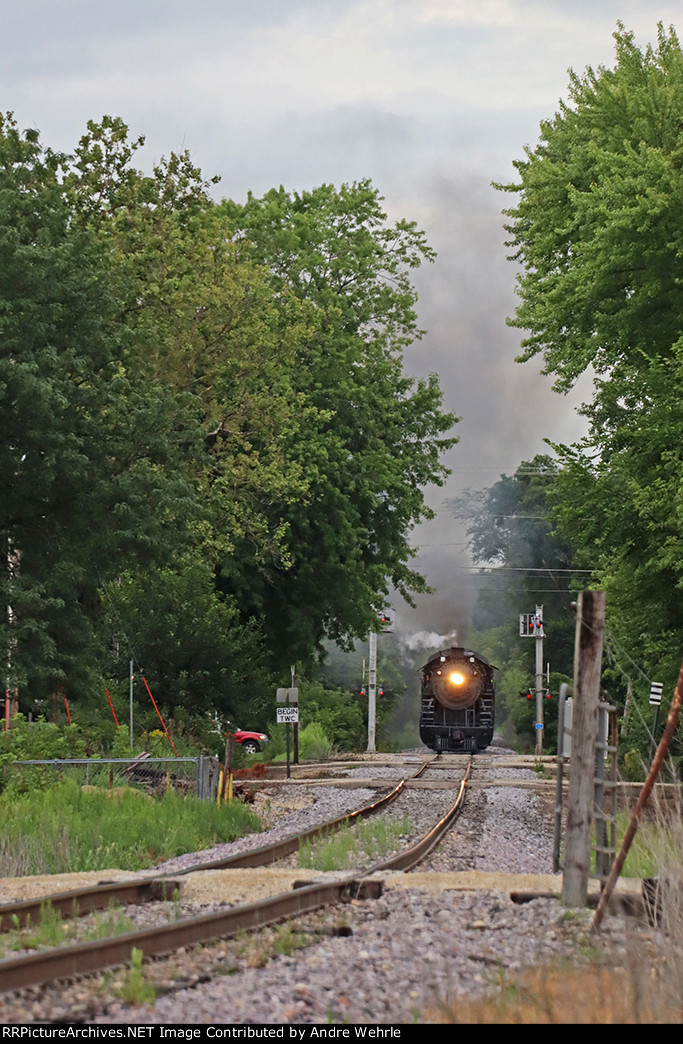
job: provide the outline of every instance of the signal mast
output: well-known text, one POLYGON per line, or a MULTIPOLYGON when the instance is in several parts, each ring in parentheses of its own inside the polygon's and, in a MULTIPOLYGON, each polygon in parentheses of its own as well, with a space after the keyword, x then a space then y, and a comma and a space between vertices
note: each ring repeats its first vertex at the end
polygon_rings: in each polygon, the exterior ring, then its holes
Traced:
POLYGON ((544 636, 543 611, 543 605, 537 605, 534 613, 520 614, 519 622, 520 626, 520 637, 534 637, 536 641, 536 667, 535 671, 536 679, 535 687, 536 703, 536 719, 535 728, 536 732, 535 753, 539 757, 543 752, 543 640, 544 636))

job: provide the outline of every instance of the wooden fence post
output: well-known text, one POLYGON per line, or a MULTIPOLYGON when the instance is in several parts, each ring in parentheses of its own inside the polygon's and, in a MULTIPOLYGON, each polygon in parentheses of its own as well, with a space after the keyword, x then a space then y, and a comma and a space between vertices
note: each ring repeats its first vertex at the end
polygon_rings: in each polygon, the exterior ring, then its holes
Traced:
POLYGON ((565 905, 575 907, 586 906, 590 868, 591 838, 595 768, 595 748, 598 726, 598 712, 605 612, 605 592, 597 591, 580 592, 577 611, 574 669, 571 765, 568 795, 562 899, 565 905))

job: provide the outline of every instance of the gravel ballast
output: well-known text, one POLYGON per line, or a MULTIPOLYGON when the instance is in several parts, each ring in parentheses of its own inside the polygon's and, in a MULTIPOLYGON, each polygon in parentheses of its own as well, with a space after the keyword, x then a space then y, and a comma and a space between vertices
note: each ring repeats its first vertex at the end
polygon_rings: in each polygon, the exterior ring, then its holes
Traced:
MULTIPOLYGON (((385 890, 378 900, 357 901, 300 920, 293 935, 291 928, 274 927, 243 939, 221 941, 150 965, 146 975, 162 986, 154 1004, 132 1005, 115 997, 124 972, 110 973, 105 990, 100 976, 65 989, 28 989, 21 995, 0 995, 0 1022, 22 1022, 39 1020, 178 1024, 195 1023, 400 1023, 440 1021, 449 1004, 486 993, 499 978, 536 963, 555 961, 580 951, 590 924, 591 911, 577 911, 570 919, 557 899, 539 898, 525 904, 513 904, 509 893, 523 874, 526 888, 541 874, 542 890, 561 889, 560 877, 552 878, 552 807, 528 790, 514 788, 514 782, 536 778, 529 769, 506 769, 505 786, 490 786, 470 791, 463 814, 445 841, 414 874, 386 875, 385 890), (294 949, 306 937, 308 944, 294 949)), ((374 800, 378 791, 296 788, 297 809, 279 817, 273 830, 199 854, 181 857, 155 869, 169 874, 245 847, 260 845, 374 800)), ((392 808, 392 816, 407 814, 417 834, 434 823, 454 800, 452 791, 408 790, 392 808)), ((627 949, 630 926, 625 919, 607 916, 597 945, 619 952, 627 949)), ((206 905, 220 896, 215 879, 206 896, 193 900, 206 905)), ((268 798, 274 808, 282 796, 274 789, 268 798)), ((246 900, 232 885, 233 902, 246 900)), ((257 873, 245 872, 255 882, 257 873)))

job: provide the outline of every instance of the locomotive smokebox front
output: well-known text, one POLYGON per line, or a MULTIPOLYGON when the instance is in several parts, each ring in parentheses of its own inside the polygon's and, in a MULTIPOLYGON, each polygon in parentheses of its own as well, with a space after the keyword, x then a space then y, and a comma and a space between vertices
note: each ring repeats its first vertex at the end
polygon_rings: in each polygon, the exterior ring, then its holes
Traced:
POLYGON ((493 736, 495 705, 494 666, 482 655, 464 647, 454 646, 434 654, 422 668, 420 715, 420 738, 425 745, 440 753, 483 750, 491 743, 493 736))
POLYGON ((485 684, 485 678, 478 670, 475 662, 467 660, 458 660, 452 659, 440 663, 433 672, 431 678, 433 694, 442 706, 454 710, 465 709, 473 706, 482 694, 485 684))

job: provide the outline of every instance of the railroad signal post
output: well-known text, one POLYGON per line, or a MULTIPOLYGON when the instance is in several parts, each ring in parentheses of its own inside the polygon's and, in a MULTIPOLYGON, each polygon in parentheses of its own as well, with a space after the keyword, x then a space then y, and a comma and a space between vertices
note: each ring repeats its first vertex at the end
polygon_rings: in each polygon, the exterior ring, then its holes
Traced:
POLYGON ((520 637, 534 637, 536 641, 535 693, 536 697, 536 718, 535 729, 536 733, 535 752, 537 756, 542 754, 543 748, 543 733, 544 723, 543 700, 544 691, 543 680, 543 640, 544 636, 543 611, 543 605, 537 605, 534 613, 520 614, 520 637))
MULTIPOLYGON (((373 630, 368 636, 369 650, 368 677, 368 739, 367 752, 376 752, 376 696, 377 688, 376 684, 377 674, 377 630, 373 630)), ((379 633, 391 633, 387 627, 391 622, 391 618, 385 613, 378 615, 379 633)))
POLYGON ((367 752, 376 752, 376 747, 375 743, 376 737, 376 674, 377 652, 377 633, 373 631, 369 635, 369 657, 368 680, 368 735, 367 752))

